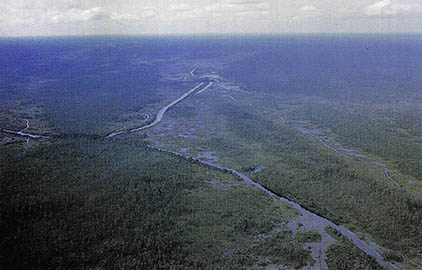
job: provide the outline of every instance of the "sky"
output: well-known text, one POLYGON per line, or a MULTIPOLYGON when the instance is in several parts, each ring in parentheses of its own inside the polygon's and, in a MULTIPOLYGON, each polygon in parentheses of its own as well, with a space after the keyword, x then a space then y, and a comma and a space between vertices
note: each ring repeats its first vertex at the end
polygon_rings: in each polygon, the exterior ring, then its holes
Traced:
POLYGON ((0 36, 43 36, 66 35, 95 35, 182 34, 220 34, 243 33, 266 33, 270 34, 285 33, 422 33, 422 0, 0 0, 0 36))

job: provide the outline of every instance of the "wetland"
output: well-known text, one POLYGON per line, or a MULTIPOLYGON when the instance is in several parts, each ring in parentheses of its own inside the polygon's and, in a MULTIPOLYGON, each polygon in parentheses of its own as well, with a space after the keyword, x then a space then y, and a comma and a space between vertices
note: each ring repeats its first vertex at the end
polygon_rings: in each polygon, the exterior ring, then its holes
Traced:
POLYGON ((286 35, 282 36, 196 37, 104 37, 0 40, 2 51, 1 92, 1 189, 0 210, 1 245, 0 264, 9 269, 83 268, 182 269, 420 269, 422 263, 422 182, 422 143, 420 74, 422 63, 417 56, 422 50, 420 36, 317 36, 286 35))

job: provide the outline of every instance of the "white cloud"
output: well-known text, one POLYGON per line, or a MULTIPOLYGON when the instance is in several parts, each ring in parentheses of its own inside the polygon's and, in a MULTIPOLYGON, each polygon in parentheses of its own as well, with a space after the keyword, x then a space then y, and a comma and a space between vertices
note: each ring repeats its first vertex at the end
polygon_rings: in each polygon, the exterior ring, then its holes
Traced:
POLYGON ((315 6, 311 5, 307 5, 300 8, 301 13, 302 12, 313 12, 317 11, 317 8, 315 6))
POLYGON ((46 2, 40 2, 31 8, 27 5, 23 5, 23 2, 18 2, 8 6, 7 11, 0 15, 5 24, 14 26, 14 25, 55 24, 69 24, 69 25, 94 21, 135 21, 140 20, 141 17, 146 18, 152 15, 151 10, 146 10, 140 16, 136 14, 126 13, 112 12, 109 10, 99 6, 85 9, 77 8, 73 5, 55 5, 49 6, 44 3, 46 2))
MULTIPOLYGON (((116 13, 112 13, 110 16, 110 17, 112 20, 121 21, 138 21, 142 18, 136 14, 132 14, 116 13)), ((148 14, 147 17, 149 17, 148 14)))
POLYGON ((213 4, 206 7, 205 9, 207 12, 216 13, 220 13, 237 12, 238 10, 238 9, 236 5, 224 3, 215 3, 217 4, 213 4))
POLYGON ((369 16, 390 16, 405 15, 414 12, 417 7, 417 6, 407 3, 399 3, 398 1, 394 0, 380 0, 365 8, 365 14, 369 16))
POLYGON ((265 3, 262 1, 244 0, 226 0, 225 2, 229 4, 246 5, 257 5, 257 4, 259 5, 265 3))
POLYGON ((290 23, 300 21, 306 20, 312 18, 318 17, 322 15, 321 11, 316 7, 313 5, 306 5, 299 8, 296 16, 291 17, 289 20, 290 23))
POLYGON ((268 11, 268 7, 269 7, 268 3, 260 1, 236 0, 225 0, 227 1, 222 1, 210 5, 205 8, 206 11, 212 13, 229 13, 234 16, 238 14, 236 13, 251 14, 262 13, 264 16, 268 11))
POLYGON ((94 8, 84 10, 75 8, 73 8, 64 13, 58 13, 50 17, 50 21, 53 23, 73 23, 100 20, 112 19, 112 14, 104 10, 100 7, 96 7, 94 8))
POLYGON ((170 5, 168 9, 170 11, 183 12, 187 12, 192 10, 192 7, 189 5, 185 3, 180 3, 182 4, 178 4, 170 5))
POLYGON ((178 3, 180 4, 175 4, 171 5, 164 10, 161 10, 159 13, 160 20, 167 23, 172 23, 169 21, 174 20, 183 20, 190 19, 199 18, 203 15, 203 11, 199 8, 193 6, 186 3, 178 3))
MULTIPOLYGON (((52 23, 53 22, 65 23, 80 22, 96 21, 103 20, 126 21, 136 21, 140 20, 140 16, 136 14, 111 12, 103 8, 99 7, 94 8, 86 9, 85 10, 73 8, 66 13, 57 15, 51 18, 52 23)), ((151 15, 147 9, 146 13, 142 14, 144 18, 151 15)))
POLYGON ((422 0, 360 0, 354 1, 344 0, 235 0, 113 0, 0 0, 0 35, 33 35, 69 34, 128 33, 170 33, 267 32, 359 32, 421 32, 422 0), (383 16, 383 20, 375 24, 373 18, 377 19, 383 16), (397 24, 397 17, 401 19, 397 24))
POLYGON ((157 13, 156 9, 148 7, 141 10, 137 12, 139 13, 137 13, 139 17, 146 19, 152 18, 157 16, 157 13))

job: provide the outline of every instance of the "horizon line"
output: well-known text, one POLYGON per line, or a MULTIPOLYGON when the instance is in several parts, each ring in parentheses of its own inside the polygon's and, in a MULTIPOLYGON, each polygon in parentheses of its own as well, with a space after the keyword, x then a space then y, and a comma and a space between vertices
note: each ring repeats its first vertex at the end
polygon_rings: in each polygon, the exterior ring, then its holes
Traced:
POLYGON ((21 38, 75 38, 98 37, 227 37, 234 36, 232 37, 251 36, 269 36, 267 37, 275 36, 273 37, 282 36, 366 36, 422 36, 422 32, 394 32, 390 33, 370 32, 295 32, 273 33, 262 33, 258 32, 254 33, 244 33, 236 32, 234 33, 150 33, 128 34, 71 34, 43 35, 0 35, 0 39, 21 38))

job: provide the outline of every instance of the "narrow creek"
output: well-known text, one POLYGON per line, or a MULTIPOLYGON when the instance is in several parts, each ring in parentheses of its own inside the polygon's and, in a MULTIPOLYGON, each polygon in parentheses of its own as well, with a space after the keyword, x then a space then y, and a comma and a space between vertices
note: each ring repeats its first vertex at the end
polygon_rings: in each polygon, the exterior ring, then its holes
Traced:
MULTIPOLYGON (((302 134, 311 136, 312 137, 318 140, 322 145, 328 149, 329 149, 342 156, 343 157, 353 161, 359 162, 366 165, 367 166, 376 166, 383 170, 385 177, 389 180, 395 185, 411 195, 415 198, 420 200, 421 198, 420 196, 413 192, 407 189, 390 175, 391 171, 387 168, 386 168, 384 164, 380 163, 374 162, 369 163, 369 162, 358 159, 342 152, 338 149, 328 144, 328 143, 318 136, 311 131, 299 126, 293 125, 288 125, 294 128, 299 130, 302 134)), ((287 123, 289 121, 283 120, 287 123)))
POLYGON ((23 137, 32 138, 43 138, 47 139, 50 138, 49 136, 45 135, 41 135, 28 133, 24 132, 26 130, 30 128, 29 121, 28 119, 24 119, 26 122, 26 127, 19 131, 15 131, 7 129, 2 129, 2 131, 6 133, 18 135, 23 137))

